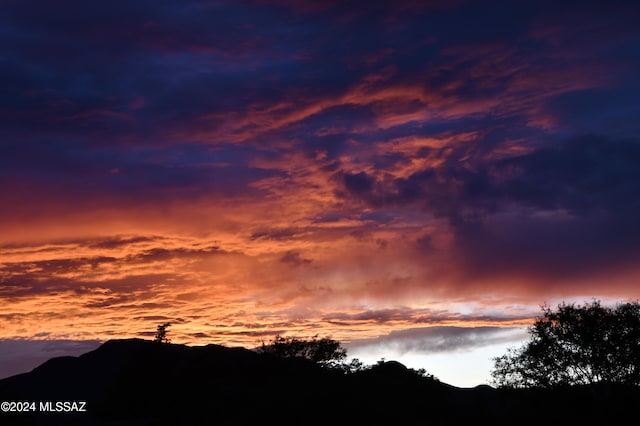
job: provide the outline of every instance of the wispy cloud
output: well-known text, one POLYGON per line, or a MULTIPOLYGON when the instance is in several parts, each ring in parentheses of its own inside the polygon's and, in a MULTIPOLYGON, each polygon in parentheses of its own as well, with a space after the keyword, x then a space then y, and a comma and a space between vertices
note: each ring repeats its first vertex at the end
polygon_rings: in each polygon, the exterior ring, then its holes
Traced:
POLYGON ((497 343, 519 342, 525 338, 526 334, 523 328, 495 327, 458 327, 437 326, 424 328, 415 328, 393 331, 385 335, 374 338, 357 340, 349 343, 348 347, 355 352, 360 352, 375 346, 377 352, 384 351, 398 355, 403 355, 407 353, 431 354, 438 353, 461 352, 472 350, 481 347, 493 345, 497 343))

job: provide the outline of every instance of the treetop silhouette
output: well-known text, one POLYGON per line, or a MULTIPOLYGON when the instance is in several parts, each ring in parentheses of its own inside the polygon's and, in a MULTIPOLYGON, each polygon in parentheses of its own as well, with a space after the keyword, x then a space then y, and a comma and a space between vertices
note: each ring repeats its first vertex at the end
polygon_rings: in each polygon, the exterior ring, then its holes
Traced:
POLYGON ((493 383, 499 387, 513 387, 517 388, 536 387, 548 388, 561 386, 591 384, 601 382, 640 386, 640 304, 636 302, 619 304, 614 308, 602 306, 599 300, 582 305, 560 303, 557 310, 553 310, 548 306, 542 306, 542 314, 528 330, 532 338, 520 348, 509 348, 508 353, 494 359, 494 369, 491 373, 493 383))
POLYGON ((171 339, 167 338, 167 328, 172 325, 169 321, 165 323, 160 325, 158 325, 156 334, 154 338, 154 341, 160 343, 170 343, 171 339))

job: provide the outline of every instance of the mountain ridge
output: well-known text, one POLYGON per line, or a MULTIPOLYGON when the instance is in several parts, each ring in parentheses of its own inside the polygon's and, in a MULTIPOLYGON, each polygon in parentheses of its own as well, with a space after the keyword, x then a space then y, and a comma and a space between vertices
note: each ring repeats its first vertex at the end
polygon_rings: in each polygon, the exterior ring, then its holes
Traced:
POLYGON ((351 423, 388 424, 411 423, 421 419, 430 424, 455 425, 482 420, 497 424, 541 424, 542 418, 523 415, 528 412, 541 415, 540 406, 554 415, 554 419, 591 424, 631 414, 639 393, 638 389, 598 386, 551 390, 506 390, 483 386, 460 388, 420 375, 397 361, 381 362, 362 371, 347 374, 326 369, 305 359, 285 359, 239 347, 232 348, 218 345, 192 346, 156 342, 140 339, 117 339, 107 341, 96 349, 76 357, 55 357, 26 373, 0 380, 0 401, 84 401, 88 411, 72 413, 30 412, 0 414, 2 424, 65 425, 151 425, 252 424, 269 420, 281 424, 320 423, 343 424, 351 423))

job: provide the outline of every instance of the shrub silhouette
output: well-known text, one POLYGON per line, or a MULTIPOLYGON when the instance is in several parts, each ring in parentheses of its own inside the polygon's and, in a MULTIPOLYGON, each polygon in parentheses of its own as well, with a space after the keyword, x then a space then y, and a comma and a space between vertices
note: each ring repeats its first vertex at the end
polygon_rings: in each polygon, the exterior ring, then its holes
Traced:
MULTIPOLYGON (((380 360, 374 365, 365 365, 359 359, 355 358, 346 363, 347 351, 342 346, 340 342, 327 337, 319 339, 317 335, 309 339, 305 339, 291 336, 287 337, 276 335, 276 337, 267 344, 263 342, 258 352, 264 354, 269 354, 281 358, 299 358, 306 359, 320 365, 320 366, 346 374, 378 370, 390 363, 384 361, 384 358, 380 360)), ((434 375, 427 373, 425 369, 415 369, 403 367, 409 373, 418 377, 429 379, 433 381, 440 381, 434 375)))
POLYGON ((599 383, 611 383, 640 386, 640 306, 639 302, 619 304, 614 308, 602 306, 599 300, 582 306, 573 304, 560 304, 555 312, 546 305, 542 307, 543 313, 528 330, 532 338, 519 349, 509 348, 507 354, 494 359, 494 369, 491 373, 493 383, 499 387, 539 387, 548 388, 569 385, 577 385, 599 383))
MULTIPOLYGON (((311 361, 324 367, 333 368, 339 368, 344 365, 344 361, 347 355, 346 349, 341 346, 340 342, 327 337, 319 339, 317 335, 308 340, 297 338, 299 337, 286 337, 277 335, 269 344, 263 342, 259 350, 260 353, 274 355, 281 358, 303 358, 311 361)), ((357 361, 351 364, 357 365, 357 361)))

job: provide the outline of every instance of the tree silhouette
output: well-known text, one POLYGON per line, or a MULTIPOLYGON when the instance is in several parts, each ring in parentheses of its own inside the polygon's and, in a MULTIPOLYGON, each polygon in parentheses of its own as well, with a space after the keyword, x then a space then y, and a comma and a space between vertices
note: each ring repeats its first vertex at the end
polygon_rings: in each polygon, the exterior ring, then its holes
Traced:
POLYGON ((640 306, 638 302, 620 304, 613 308, 602 306, 599 300, 582 306, 573 304, 560 304, 556 312, 546 305, 542 307, 543 313, 528 330, 532 338, 520 348, 509 348, 507 354, 494 359, 494 369, 491 373, 493 383, 499 387, 541 387, 548 388, 566 385, 589 384, 600 382, 640 385, 640 306))
MULTIPOLYGON (((263 342, 259 352, 266 354, 271 354, 283 358, 304 358, 328 368, 340 368, 347 355, 346 349, 341 346, 340 342, 327 337, 319 339, 317 335, 308 340, 302 339, 295 337, 285 337, 278 335, 267 345, 263 342)), ((359 361, 355 360, 352 364, 357 367, 359 361)))
POLYGON ((167 328, 172 324, 169 322, 157 326, 157 331, 155 336, 154 341, 160 343, 170 343, 170 339, 166 337, 167 333, 167 328))

